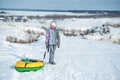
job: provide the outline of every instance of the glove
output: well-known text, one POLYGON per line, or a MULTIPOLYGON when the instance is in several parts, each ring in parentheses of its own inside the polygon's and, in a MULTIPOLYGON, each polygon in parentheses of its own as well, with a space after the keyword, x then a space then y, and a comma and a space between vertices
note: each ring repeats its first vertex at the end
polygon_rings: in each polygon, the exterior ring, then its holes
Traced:
POLYGON ((58 43, 58 49, 60 47, 60 43, 58 43))
POLYGON ((49 51, 49 46, 50 45, 46 44, 46 49, 48 53, 49 51))
POLYGON ((48 44, 46 44, 46 50, 48 48, 48 44))

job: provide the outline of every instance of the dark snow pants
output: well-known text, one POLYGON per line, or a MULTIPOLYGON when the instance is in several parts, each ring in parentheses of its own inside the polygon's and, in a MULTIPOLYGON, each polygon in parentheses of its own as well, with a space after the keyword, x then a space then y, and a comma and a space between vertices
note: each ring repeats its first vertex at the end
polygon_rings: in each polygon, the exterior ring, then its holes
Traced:
POLYGON ((52 45, 49 46, 50 51, 49 56, 49 63, 55 62, 54 61, 54 56, 56 48, 56 46, 52 45))

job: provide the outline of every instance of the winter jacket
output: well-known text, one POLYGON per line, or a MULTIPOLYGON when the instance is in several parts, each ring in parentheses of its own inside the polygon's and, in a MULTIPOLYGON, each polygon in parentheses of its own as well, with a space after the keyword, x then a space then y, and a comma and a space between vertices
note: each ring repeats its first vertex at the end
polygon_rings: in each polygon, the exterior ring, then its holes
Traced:
POLYGON ((47 30, 45 44, 46 42, 46 46, 51 45, 53 45, 58 46, 56 45, 60 46, 60 37, 58 29, 54 28, 56 29, 53 29, 51 28, 47 30))

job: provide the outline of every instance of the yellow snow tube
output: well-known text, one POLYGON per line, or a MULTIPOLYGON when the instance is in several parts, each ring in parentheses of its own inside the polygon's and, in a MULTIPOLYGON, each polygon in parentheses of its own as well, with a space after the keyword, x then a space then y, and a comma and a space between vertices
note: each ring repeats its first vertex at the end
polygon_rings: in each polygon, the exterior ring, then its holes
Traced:
POLYGON ((15 68, 16 70, 20 72, 32 71, 36 71, 42 69, 44 66, 44 62, 39 60, 28 59, 25 59, 21 60, 17 62, 16 61, 15 68))

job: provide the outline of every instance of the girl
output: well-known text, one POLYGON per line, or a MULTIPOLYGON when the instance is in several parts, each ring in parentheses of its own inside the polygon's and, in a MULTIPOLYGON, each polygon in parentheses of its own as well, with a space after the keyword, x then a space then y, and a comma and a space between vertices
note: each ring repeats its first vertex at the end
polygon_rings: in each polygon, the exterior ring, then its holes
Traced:
POLYGON ((49 59, 49 63, 55 65, 54 58, 55 51, 56 49, 56 45, 59 49, 60 45, 60 37, 58 29, 56 29, 57 24, 55 23, 57 22, 53 21, 50 23, 50 28, 47 30, 45 43, 46 45, 46 49, 49 51, 50 48, 49 59))

